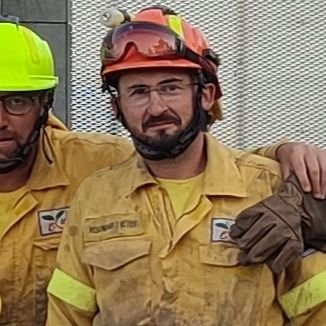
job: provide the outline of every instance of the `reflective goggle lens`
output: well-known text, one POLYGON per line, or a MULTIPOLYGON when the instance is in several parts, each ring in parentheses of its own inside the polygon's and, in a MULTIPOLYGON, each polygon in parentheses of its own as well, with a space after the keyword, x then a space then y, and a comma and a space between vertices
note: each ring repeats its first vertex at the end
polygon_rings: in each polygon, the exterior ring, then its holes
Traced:
POLYGON ((104 51, 102 54, 102 59, 107 63, 114 63, 120 61, 132 45, 136 48, 138 52, 148 57, 169 57, 178 54, 180 41, 177 36, 162 26, 149 23, 142 23, 132 22, 120 26, 112 31, 111 35, 104 40, 104 51))

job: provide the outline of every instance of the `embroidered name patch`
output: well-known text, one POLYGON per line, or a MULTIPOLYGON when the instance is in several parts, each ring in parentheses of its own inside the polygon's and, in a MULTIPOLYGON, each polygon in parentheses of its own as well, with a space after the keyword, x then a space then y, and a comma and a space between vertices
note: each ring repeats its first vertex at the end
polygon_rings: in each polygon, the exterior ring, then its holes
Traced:
POLYGON ((84 237, 85 241, 95 241, 112 238, 113 237, 128 236, 139 235, 144 232, 143 227, 142 219, 136 216, 132 215, 114 215, 112 216, 103 216, 96 218, 85 219, 84 226, 84 237))
POLYGON ((215 217, 211 219, 211 242, 230 242, 234 243, 234 240, 229 236, 229 232, 231 227, 235 222, 235 220, 226 218, 215 218, 215 217))
POLYGON ((47 235, 57 233, 61 233, 63 229, 63 227, 67 218, 68 210, 68 208, 58 208, 60 209, 55 209, 44 211, 39 211, 38 214, 38 219, 40 231, 41 235, 47 235))

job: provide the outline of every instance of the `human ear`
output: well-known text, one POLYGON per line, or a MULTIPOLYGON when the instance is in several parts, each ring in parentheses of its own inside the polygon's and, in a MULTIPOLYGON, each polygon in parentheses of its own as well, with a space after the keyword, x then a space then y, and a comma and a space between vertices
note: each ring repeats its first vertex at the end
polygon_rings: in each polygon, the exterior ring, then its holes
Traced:
POLYGON ((201 99, 202 103, 202 107, 204 111, 209 111, 213 105, 215 100, 215 95, 216 89, 214 84, 212 83, 208 83, 206 84, 205 84, 202 90, 202 97, 201 99))
POLYGON ((121 111, 119 100, 117 97, 111 97, 111 108, 113 112, 116 119, 120 121, 121 116, 120 109, 121 111))

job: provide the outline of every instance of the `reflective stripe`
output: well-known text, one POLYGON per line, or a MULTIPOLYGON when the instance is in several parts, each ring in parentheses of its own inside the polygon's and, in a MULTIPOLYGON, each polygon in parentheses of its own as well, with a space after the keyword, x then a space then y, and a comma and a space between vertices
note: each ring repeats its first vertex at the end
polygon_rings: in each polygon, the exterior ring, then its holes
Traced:
POLYGON ((183 31, 181 18, 178 16, 170 15, 168 21, 169 27, 176 33, 181 37, 184 38, 184 35, 183 31))
POLYGON ((325 301, 326 301, 326 270, 314 276, 302 284, 293 289, 287 293, 281 296, 280 302, 285 312, 289 318, 292 318, 303 313, 308 310, 312 308, 325 301))
POLYGON ((48 293, 49 293, 65 302, 78 308, 85 311, 93 312, 97 309, 95 296, 96 290, 84 284, 56 268, 47 288, 48 293))

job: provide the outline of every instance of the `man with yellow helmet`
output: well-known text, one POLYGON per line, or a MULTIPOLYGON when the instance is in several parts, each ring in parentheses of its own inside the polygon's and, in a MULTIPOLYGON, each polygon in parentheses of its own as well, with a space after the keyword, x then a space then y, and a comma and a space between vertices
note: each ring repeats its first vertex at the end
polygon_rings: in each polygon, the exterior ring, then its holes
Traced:
MULTIPOLYGON (((58 82, 58 78, 54 74, 54 66, 51 52, 47 43, 39 38, 25 27, 16 25, 10 22, 2 21, 1 38, 2 47, 6 46, 6 51, 1 53, 1 84, 0 88, 2 93, 8 92, 8 94, 0 97, 5 111, 28 125, 24 118, 31 110, 34 114, 33 106, 35 102, 41 102, 43 109, 40 113, 32 129, 30 128, 23 128, 26 135, 22 135, 23 143, 19 145, 14 155, 9 156, 7 160, 1 159, 0 164, 0 169, 2 173, 11 171, 24 162, 32 150, 33 144, 37 139, 41 128, 47 120, 50 106, 51 107, 53 99, 53 91, 58 82)), ((1 144, 10 150, 11 145, 15 145, 13 140, 8 145, 9 139, 2 134, 1 144)))
POLYGON ((158 325, 199 325, 284 326, 290 321, 295 325, 322 325, 325 315, 325 305, 316 285, 324 282, 318 273, 325 268, 326 258, 324 253, 310 253, 316 258, 311 266, 299 258, 287 269, 275 275, 264 263, 244 267, 239 264, 239 248, 228 233, 239 212, 272 194, 280 184, 280 169, 276 162, 224 146, 206 132, 214 116, 221 93, 216 73, 218 61, 203 34, 168 8, 152 7, 139 11, 131 22, 126 22, 109 32, 102 45, 102 68, 103 88, 111 93, 113 110, 117 117, 129 131, 138 154, 112 168, 104 169, 87 178, 77 191, 71 215, 66 225, 58 255, 58 264, 49 285, 49 311, 47 325, 111 326, 158 325), (298 283, 306 281, 314 287, 295 291, 298 283), (300 295, 299 308, 291 303, 300 295))
POLYGON ((46 316, 46 287, 54 266, 56 254, 64 222, 67 217, 72 199, 77 187, 86 176, 99 169, 125 159, 134 151, 130 143, 116 137, 97 134, 74 133, 67 130, 65 126, 49 111, 52 106, 53 93, 59 79, 54 75, 54 65, 51 51, 47 43, 29 29, 18 24, 18 20, 13 17, 0 17, 0 249, 0 325, 11 325, 38 326, 44 325, 46 316))

